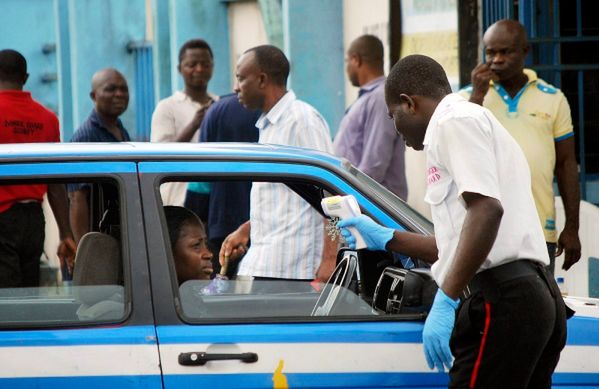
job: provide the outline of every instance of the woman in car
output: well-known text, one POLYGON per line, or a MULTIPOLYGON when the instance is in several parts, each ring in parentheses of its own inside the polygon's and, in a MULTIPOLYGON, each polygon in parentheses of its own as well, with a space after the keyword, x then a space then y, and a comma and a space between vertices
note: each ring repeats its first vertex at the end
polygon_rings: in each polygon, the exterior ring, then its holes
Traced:
POLYGON ((207 238, 204 226, 197 215, 191 211, 183 207, 177 206, 165 206, 164 208, 175 267, 179 285, 183 284, 186 280, 209 280, 213 270, 211 260, 213 255, 207 246, 207 238))

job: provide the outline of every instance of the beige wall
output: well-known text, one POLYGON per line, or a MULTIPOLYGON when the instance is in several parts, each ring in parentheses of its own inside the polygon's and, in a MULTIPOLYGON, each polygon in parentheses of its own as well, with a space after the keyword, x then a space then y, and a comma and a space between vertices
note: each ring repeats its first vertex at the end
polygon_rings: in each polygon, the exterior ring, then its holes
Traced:
POLYGON ((266 33, 262 16, 258 2, 254 0, 244 1, 231 3, 228 9, 230 41, 230 52, 232 75, 232 85, 235 85, 235 66, 239 58, 244 51, 255 46, 268 43, 268 39, 266 33))
MULTIPOLYGON (((439 62, 445 69, 452 87, 455 91, 459 84, 457 14, 457 5, 456 0, 402 0, 402 32, 403 36, 401 57, 411 54, 422 54, 430 56, 439 62)), ((426 188, 425 157, 424 153, 408 149, 406 153, 406 168, 409 192, 408 203, 420 212, 430 218, 430 206, 423 201, 426 188)))
MULTIPOLYGON (((388 0, 344 0, 343 7, 344 51, 345 53, 353 40, 362 35, 369 34, 377 36, 383 43, 385 51, 385 70, 389 71, 388 56, 389 45, 388 38, 388 28, 389 24, 388 17, 389 13, 388 0)), ((357 98, 358 88, 352 86, 346 77, 345 90, 345 101, 347 107, 357 98)), ((342 69, 344 73, 346 69, 342 69)))

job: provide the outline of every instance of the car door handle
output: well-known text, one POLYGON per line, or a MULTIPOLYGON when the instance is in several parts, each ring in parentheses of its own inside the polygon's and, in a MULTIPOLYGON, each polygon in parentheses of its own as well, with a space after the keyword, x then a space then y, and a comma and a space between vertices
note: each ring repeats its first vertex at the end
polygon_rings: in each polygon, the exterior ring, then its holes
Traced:
POLYGON ((209 361, 235 360, 239 360, 246 363, 253 363, 258 361, 258 355, 252 352, 240 353, 217 353, 195 352, 179 353, 178 361, 180 365, 187 366, 200 366, 204 365, 209 361))

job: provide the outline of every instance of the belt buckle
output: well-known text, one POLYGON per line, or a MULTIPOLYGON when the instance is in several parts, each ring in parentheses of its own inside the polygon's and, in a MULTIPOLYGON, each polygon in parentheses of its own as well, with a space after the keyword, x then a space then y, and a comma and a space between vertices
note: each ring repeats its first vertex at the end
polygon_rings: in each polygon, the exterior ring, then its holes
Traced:
POLYGON ((465 287, 460 295, 460 297, 462 300, 466 300, 467 299, 472 295, 472 291, 470 287, 470 285, 466 285, 466 287, 465 287))

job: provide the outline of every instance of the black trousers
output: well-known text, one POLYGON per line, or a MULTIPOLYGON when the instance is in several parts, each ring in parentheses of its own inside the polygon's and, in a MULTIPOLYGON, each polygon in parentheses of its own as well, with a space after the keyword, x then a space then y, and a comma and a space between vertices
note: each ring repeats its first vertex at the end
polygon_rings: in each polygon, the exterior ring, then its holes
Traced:
POLYGON ((450 343, 451 350, 455 358, 453 366, 450 371, 450 388, 508 388, 512 389, 527 388, 550 388, 552 375, 566 341, 566 312, 564 303, 552 275, 547 275, 545 268, 528 261, 522 261, 534 268, 534 272, 511 279, 501 281, 494 285, 486 279, 485 284, 462 302, 456 313, 456 322, 450 343))
POLYGON ((0 214, 0 288, 21 287, 38 287, 40 274, 40 258, 43 251, 45 236, 45 222, 41 204, 37 202, 17 203, 7 210, 0 214))

